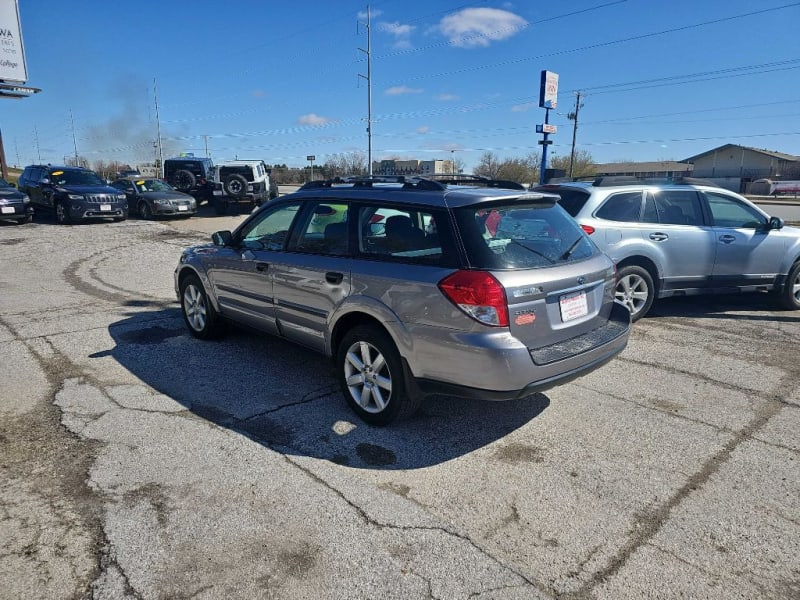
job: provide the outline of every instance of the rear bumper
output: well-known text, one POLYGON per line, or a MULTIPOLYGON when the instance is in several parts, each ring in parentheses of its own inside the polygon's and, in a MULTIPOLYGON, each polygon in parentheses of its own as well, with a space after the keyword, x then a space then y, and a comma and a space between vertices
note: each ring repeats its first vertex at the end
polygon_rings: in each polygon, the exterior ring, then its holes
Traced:
POLYGON ((625 349, 630 331, 630 316, 627 308, 615 303, 608 323, 597 329, 550 347, 531 350, 518 343, 517 347, 493 348, 459 348, 455 346, 448 347, 448 363, 460 365, 457 376, 430 374, 415 378, 416 385, 424 395, 442 395, 489 400, 511 400, 524 397, 570 381, 600 367, 625 349), (547 357, 547 362, 542 362, 542 357, 547 357))
POLYGON ((9 205, 0 205, 0 219, 17 219, 28 216, 33 215, 34 211, 33 207, 29 204, 24 205, 20 204, 11 204, 9 205))

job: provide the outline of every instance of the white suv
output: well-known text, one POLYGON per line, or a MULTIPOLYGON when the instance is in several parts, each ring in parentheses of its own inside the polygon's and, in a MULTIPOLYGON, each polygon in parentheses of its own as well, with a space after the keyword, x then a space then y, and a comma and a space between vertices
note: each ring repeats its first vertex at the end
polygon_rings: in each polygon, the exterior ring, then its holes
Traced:
POLYGON ((271 182, 270 175, 270 170, 262 160, 234 160, 217 164, 214 168, 213 175, 213 198, 215 210, 219 214, 225 214, 231 203, 248 202, 253 206, 257 206, 264 202, 277 196, 277 185, 271 182))

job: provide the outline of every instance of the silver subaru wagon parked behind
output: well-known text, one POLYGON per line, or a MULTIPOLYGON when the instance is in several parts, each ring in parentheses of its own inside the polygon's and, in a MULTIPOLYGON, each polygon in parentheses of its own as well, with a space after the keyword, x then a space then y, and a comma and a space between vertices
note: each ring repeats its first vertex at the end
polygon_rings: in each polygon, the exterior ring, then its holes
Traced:
POLYGON ((212 243, 185 249, 175 272, 175 287, 189 332, 201 340, 218 334, 224 321, 232 321, 303 344, 333 358, 345 398, 363 421, 383 425, 413 413, 426 395, 440 394, 496 400, 519 398, 567 381, 601 365, 626 348, 630 324, 629 310, 614 300, 615 267, 559 205, 554 195, 514 190, 443 184, 429 179, 375 178, 314 182, 255 211, 234 231, 215 232, 212 243))
POLYGON ((669 296, 740 292, 771 292, 781 307, 792 310, 800 310, 800 229, 786 226, 779 217, 771 217, 744 197, 701 180, 689 179, 663 183, 649 183, 630 177, 601 177, 592 182, 567 182, 541 186, 536 190, 559 194, 561 206, 574 217, 595 243, 618 264, 617 300, 628 306, 634 322, 647 314, 655 299, 669 296))

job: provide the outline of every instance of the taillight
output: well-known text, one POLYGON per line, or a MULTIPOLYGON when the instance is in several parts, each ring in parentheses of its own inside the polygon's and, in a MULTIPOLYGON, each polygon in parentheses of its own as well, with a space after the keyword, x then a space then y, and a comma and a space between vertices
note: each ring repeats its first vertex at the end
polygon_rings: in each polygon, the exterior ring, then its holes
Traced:
POLYGON ((438 285, 440 289, 449 300, 471 317, 484 324, 492 326, 504 327, 508 326, 508 313, 507 302, 504 288, 490 272, 478 271, 460 270, 441 280, 438 285))
POLYGON ((586 233, 590 235, 594 233, 595 229, 594 227, 588 225, 582 224, 580 226, 586 233))

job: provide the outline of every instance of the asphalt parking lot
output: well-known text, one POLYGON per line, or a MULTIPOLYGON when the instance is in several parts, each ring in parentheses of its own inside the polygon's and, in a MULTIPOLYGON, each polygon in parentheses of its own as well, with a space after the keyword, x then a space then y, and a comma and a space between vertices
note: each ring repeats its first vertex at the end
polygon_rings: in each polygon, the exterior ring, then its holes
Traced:
POLYGON ((213 216, 203 213, 188 220, 59 226, 47 219, 21 226, 0 224, 0 364, 4 365, 0 401, 0 541, 0 598, 377 598, 580 599, 697 598, 798 599, 800 587, 800 314, 775 310, 767 295, 679 299, 657 302, 652 315, 635 324, 628 350, 601 370, 548 392, 508 404, 433 398, 414 419, 383 429, 364 425, 348 410, 325 358, 279 340, 235 329, 220 342, 202 343, 185 333, 171 277, 182 246, 207 240, 211 231, 232 228, 244 215, 213 216))

